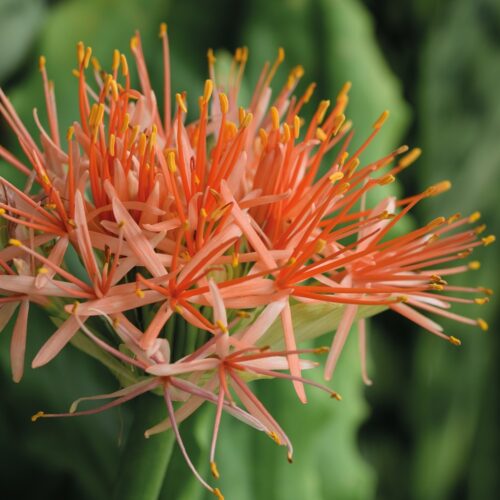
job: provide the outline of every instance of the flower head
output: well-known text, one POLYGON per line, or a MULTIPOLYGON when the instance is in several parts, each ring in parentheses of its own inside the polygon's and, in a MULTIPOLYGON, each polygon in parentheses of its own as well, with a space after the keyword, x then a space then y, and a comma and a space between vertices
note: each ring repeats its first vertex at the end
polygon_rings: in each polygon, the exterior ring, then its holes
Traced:
MULTIPOLYGON (((401 146, 377 161, 365 162, 362 156, 389 117, 386 110, 375 120, 369 137, 357 149, 351 146, 354 131, 346 116, 350 83, 344 85, 334 101, 321 100, 307 124, 300 115, 314 93, 314 83, 295 95, 304 71, 300 65, 292 69, 284 86, 273 95, 271 85, 285 54, 281 48, 274 62, 265 64, 249 103, 240 104, 239 91, 248 55, 246 47, 236 50, 227 79, 219 78, 213 51, 208 52, 209 77, 198 100, 199 116, 189 123, 185 92, 171 97, 169 46, 165 24, 160 31, 164 62, 164 84, 161 110, 150 82, 139 33, 132 38, 130 48, 137 70, 141 90, 133 88, 127 56, 115 50, 110 71, 106 71, 82 42, 77 45, 78 118, 61 139, 53 88, 48 79, 44 57, 39 62, 45 92, 48 130, 33 113, 40 132, 41 147, 30 136, 5 94, 0 91, 0 112, 17 137, 26 158, 21 159, 0 147, 0 156, 27 177, 24 190, 0 178, 4 195, 0 201, 1 216, 8 227, 10 245, 0 251, 0 324, 3 328, 20 304, 12 340, 11 361, 15 381, 22 377, 28 309, 31 301, 46 307, 61 323, 32 362, 37 368, 51 361, 79 331, 91 339, 95 347, 134 369, 138 376, 115 393, 77 400, 67 415, 89 414, 119 404, 150 390, 163 393, 168 418, 147 432, 147 436, 172 428, 190 467, 205 487, 220 497, 220 491, 207 483, 194 468, 183 445, 177 424, 207 401, 216 406, 210 461, 214 477, 218 477, 214 451, 223 410, 286 445, 291 460, 291 443, 283 430, 252 392, 247 381, 260 377, 290 379, 301 401, 306 402, 305 384, 316 385, 338 399, 338 394, 303 377, 301 372, 316 365, 302 356, 326 351, 301 349, 294 332, 293 309, 298 304, 326 303, 343 311, 325 366, 325 379, 330 379, 354 321, 360 323, 360 336, 364 353, 366 311, 390 308, 452 344, 460 344, 423 311, 486 328, 484 320, 463 317, 449 311, 454 302, 486 303, 489 290, 448 285, 447 277, 478 267, 477 261, 453 264, 465 260, 476 246, 492 244, 494 237, 478 238, 484 227, 475 225, 479 215, 442 217, 397 238, 390 231, 417 203, 450 189, 447 180, 405 199, 387 198, 375 207, 367 207, 367 193, 390 183, 419 157, 420 150, 401 146), (281 345, 267 346, 266 331, 278 321, 282 328, 281 345), (75 411, 83 399, 114 399, 99 409, 75 411), (81 258, 78 271, 64 260, 69 245, 81 258), (93 317, 100 317, 113 330, 111 335, 96 331, 93 317), (481 296, 471 299, 456 297, 456 292, 481 296), (88 81, 88 72, 93 73, 95 84, 88 81)), ((369 383, 362 355, 364 381, 369 383)))

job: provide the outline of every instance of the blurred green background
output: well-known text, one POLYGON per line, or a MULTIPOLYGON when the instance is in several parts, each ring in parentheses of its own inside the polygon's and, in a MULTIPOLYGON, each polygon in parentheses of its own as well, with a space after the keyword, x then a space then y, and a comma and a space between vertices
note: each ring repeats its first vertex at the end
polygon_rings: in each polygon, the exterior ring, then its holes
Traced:
MULTIPOLYGON (((499 234, 500 140, 500 2, 496 0, 261 0, 238 2, 227 0, 58 0, 0 0, 0 83, 32 130, 31 108, 44 106, 37 57, 45 53, 50 78, 54 80, 62 129, 76 116, 76 84, 71 74, 77 40, 90 45, 103 64, 110 64, 113 47, 126 52, 133 29, 140 28, 153 82, 162 82, 158 24, 164 20, 169 24, 174 92, 186 89, 192 99, 200 93, 206 73, 206 49, 229 50, 244 44, 250 47, 250 62, 246 80, 254 83, 263 61, 274 58, 278 46, 285 47, 288 67, 301 63, 307 72, 300 90, 310 81, 318 81, 317 99, 333 97, 346 79, 353 82, 349 113, 360 140, 383 109, 391 109, 391 119, 369 153, 375 157, 402 143, 421 146, 424 152, 417 164, 401 176, 399 192, 412 193, 442 179, 453 179, 455 189, 422 205, 413 217, 424 223, 436 216, 480 210, 491 232, 499 234)), ((338 405, 311 391, 309 406, 300 406, 287 385, 264 381, 258 390, 296 445, 296 461, 292 466, 269 440, 225 416, 218 457, 223 490, 230 499, 430 499, 493 499, 500 490, 500 430, 498 315, 495 296, 488 307, 471 307, 465 313, 489 320, 489 333, 444 321, 447 331, 464 342, 458 350, 388 312, 370 323, 370 373, 376 383, 370 388, 362 387, 354 334, 335 376, 335 386, 345 397, 338 405)), ((98 416, 30 423, 30 416, 38 410, 64 411, 74 398, 114 390, 118 384, 103 368, 70 347, 48 367, 28 374, 18 387, 11 382, 8 358, 9 331, 0 336, 0 403, 1 497, 8 499, 109 499, 133 409, 140 411, 140 402, 98 416)), ((205 493, 192 480, 179 454, 175 453, 164 487, 162 499, 205 499, 205 493)), ((207 472, 206 448, 214 412, 206 411, 182 426, 192 454, 202 471, 207 472)), ((465 277, 467 282, 498 289, 499 269, 498 249, 494 246, 476 253, 484 266, 465 277)), ((32 357, 52 327, 40 312, 31 317, 28 352, 32 357)), ((0 121, 0 143, 16 147, 4 123, 0 121)), ((12 176, 7 166, 0 165, 2 175, 12 176)))

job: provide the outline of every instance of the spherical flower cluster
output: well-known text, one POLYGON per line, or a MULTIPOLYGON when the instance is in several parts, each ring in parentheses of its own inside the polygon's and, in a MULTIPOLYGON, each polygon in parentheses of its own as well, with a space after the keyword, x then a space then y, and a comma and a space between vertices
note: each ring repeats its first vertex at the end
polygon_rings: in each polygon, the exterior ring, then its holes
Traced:
MULTIPOLYGON (((0 113, 17 137, 24 159, 0 147, 0 156, 27 178, 21 188, 0 177, 0 208, 5 245, 0 252, 0 327, 4 327, 18 309, 11 340, 11 364, 14 381, 22 379, 30 303, 46 308, 59 325, 31 362, 34 369, 49 363, 79 333, 127 367, 133 367, 134 379, 125 381, 118 392, 86 399, 108 398, 112 401, 97 409, 78 411, 76 401, 66 416, 89 414, 115 406, 151 390, 164 394, 167 418, 146 432, 146 436, 172 429, 189 466, 204 486, 221 498, 221 493, 198 474, 183 445, 178 425, 207 401, 216 407, 210 458, 212 474, 219 477, 214 453, 223 410, 286 446, 291 461, 292 447, 289 438, 249 387, 249 380, 261 378, 285 378, 292 382, 301 401, 306 402, 305 384, 314 385, 339 400, 337 392, 304 378, 302 371, 318 365, 302 355, 328 352, 324 377, 330 380, 353 323, 358 322, 363 354, 365 337, 364 316, 389 308, 453 344, 461 343, 423 313, 431 313, 488 329, 483 319, 469 319, 449 311, 453 302, 484 304, 489 289, 452 286, 444 278, 477 267, 477 262, 452 264, 467 258, 475 246, 492 243, 493 236, 479 238, 483 226, 471 227, 480 215, 440 217, 406 234, 394 237, 390 230, 419 202, 449 189, 447 180, 407 198, 388 197, 374 207, 367 207, 367 193, 389 183, 420 156, 420 150, 401 147, 374 162, 364 163, 362 154, 381 129, 389 114, 385 112, 375 121, 371 134, 359 148, 351 148, 353 132, 345 115, 350 84, 344 85, 334 102, 321 101, 307 123, 299 116, 314 92, 314 83, 299 95, 294 95, 304 69, 295 66, 282 89, 273 95, 271 84, 285 53, 280 49, 275 63, 265 65, 248 104, 239 106, 239 92, 248 55, 246 47, 236 50, 227 79, 218 77, 213 51, 208 52, 209 78, 199 99, 199 116, 188 124, 185 92, 171 100, 169 47, 165 24, 160 31, 164 57, 163 107, 160 111, 148 74, 139 34, 133 36, 130 47, 137 67, 140 91, 132 87, 127 56, 115 50, 110 72, 105 71, 82 43, 77 46, 77 66, 79 119, 70 126, 65 139, 60 136, 53 84, 49 82, 43 56, 39 62, 45 93, 48 128, 43 128, 35 109, 34 118, 40 133, 39 144, 32 138, 4 93, 0 91, 0 113), (330 349, 302 349, 294 333, 294 306, 312 306, 319 303, 342 309, 342 316, 330 349), (282 339, 269 345, 265 334, 276 323, 281 326, 282 339), (71 247, 80 259, 66 259, 71 247), (86 81, 90 70, 97 84, 86 81), (465 298, 456 294, 471 294, 477 298, 465 298)), ((66 415, 38 413, 34 418, 66 415)), ((362 375, 369 382, 362 354, 362 375)))

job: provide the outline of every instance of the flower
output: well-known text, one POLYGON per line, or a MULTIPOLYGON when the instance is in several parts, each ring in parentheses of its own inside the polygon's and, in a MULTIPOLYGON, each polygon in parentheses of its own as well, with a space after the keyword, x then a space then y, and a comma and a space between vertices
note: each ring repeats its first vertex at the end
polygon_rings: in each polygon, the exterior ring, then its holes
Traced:
MULTIPOLYGON (((45 57, 39 58, 48 118, 48 131, 33 113, 41 136, 41 147, 32 139, 5 94, 0 90, 0 112, 13 130, 26 157, 24 161, 0 147, 0 156, 28 178, 24 191, 0 177, 5 196, 0 200, 0 213, 8 227, 10 245, 0 251, 0 326, 4 327, 20 304, 12 340, 11 358, 14 380, 19 381, 22 375, 29 304, 36 301, 61 322, 32 361, 34 369, 50 362, 79 331, 90 338, 95 348, 132 368, 137 377, 115 393, 77 400, 67 415, 89 414, 120 404, 149 390, 163 393, 168 418, 145 433, 149 435, 172 428, 187 462, 201 483, 218 497, 222 494, 198 475, 183 444, 177 425, 206 401, 216 406, 210 461, 216 479, 215 447, 223 410, 286 445, 290 461, 293 452, 289 438, 248 387, 249 380, 262 377, 290 379, 301 401, 306 402, 305 384, 316 386, 340 400, 338 393, 304 378, 301 371, 316 365, 300 355, 329 351, 324 376, 330 379, 354 321, 358 321, 364 354, 366 307, 389 308, 457 346, 461 341, 444 333, 442 327, 419 311, 429 312, 487 329, 485 320, 465 318, 449 311, 453 302, 484 304, 489 289, 449 286, 444 277, 477 268, 476 261, 449 267, 453 261, 466 259, 475 246, 492 244, 494 236, 478 237, 485 227, 472 227, 479 215, 440 217, 405 235, 393 237, 390 230, 418 203, 451 188, 446 180, 401 201, 389 196, 374 208, 367 207, 367 193, 391 182, 417 159, 421 151, 403 146, 374 162, 362 162, 363 152, 378 135, 389 115, 385 110, 374 123, 371 134, 361 146, 353 150, 351 122, 345 119, 350 83, 344 85, 334 102, 321 100, 307 125, 300 114, 314 92, 314 83, 296 97, 294 93, 305 71, 300 65, 293 68, 284 86, 272 97, 271 84, 285 54, 282 48, 273 64, 265 64, 248 105, 239 107, 239 91, 248 55, 247 48, 236 49, 228 79, 219 79, 213 50, 208 52, 209 76, 199 100, 199 118, 187 124, 186 93, 171 94, 169 46, 166 25, 160 28, 164 62, 163 110, 159 106, 149 78, 139 33, 132 38, 130 47, 137 69, 141 90, 133 89, 127 56, 115 49, 111 70, 107 73, 83 43, 77 45, 78 119, 68 128, 65 147, 61 141, 53 87, 48 80, 45 57), (309 306, 322 302, 344 310, 330 349, 302 349, 294 332, 293 309, 297 303, 309 306), (281 323, 283 347, 266 345, 266 331, 277 322, 281 323), (76 412, 79 402, 89 399, 114 399, 100 408, 76 412), (64 259, 69 246, 79 254, 81 269, 74 269, 64 259), (111 326, 112 336, 96 330, 95 316, 111 326), (455 292, 485 295, 474 299, 457 298, 455 292), (90 65, 97 84, 93 86, 86 80, 90 65)), ((370 383, 362 355, 362 375, 370 383)), ((33 418, 65 415, 39 413, 33 418)))

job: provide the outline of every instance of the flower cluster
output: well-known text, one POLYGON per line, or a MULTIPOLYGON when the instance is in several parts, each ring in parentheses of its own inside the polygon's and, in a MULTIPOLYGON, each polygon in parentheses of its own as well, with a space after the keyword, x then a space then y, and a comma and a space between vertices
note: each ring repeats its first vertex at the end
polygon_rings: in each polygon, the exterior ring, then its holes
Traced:
MULTIPOLYGON (((307 123, 300 115, 314 92, 314 83, 301 94, 294 93, 304 72, 300 65, 294 68, 277 94, 272 95, 271 84, 285 53, 281 48, 274 63, 265 65, 247 106, 239 105, 239 92, 248 55, 246 47, 236 50, 227 78, 219 79, 213 52, 208 52, 209 77, 199 98, 199 116, 187 124, 186 93, 177 93, 171 101, 169 46, 165 24, 160 31, 164 57, 164 85, 161 111, 150 82, 139 34, 132 38, 130 48, 137 67, 140 91, 132 87, 127 56, 115 50, 110 72, 106 72, 81 42, 77 48, 77 67, 79 119, 70 126, 65 139, 60 136, 53 85, 48 79, 43 56, 40 61, 49 127, 43 128, 35 109, 34 118, 40 133, 40 145, 32 138, 4 93, 0 91, 0 112, 17 137, 24 160, 0 146, 0 156, 27 178, 21 188, 0 177, 0 208, 5 246, 0 252, 0 327, 4 327, 19 308, 11 340, 11 362, 14 381, 22 379, 29 310, 31 302, 47 309, 58 325, 31 363, 35 369, 48 363, 78 334, 88 336, 96 347, 132 369, 137 378, 115 393, 86 399, 110 398, 111 402, 97 409, 78 411, 76 400, 67 416, 90 414, 122 403, 150 390, 164 394, 167 419, 145 432, 147 436, 172 428, 189 466, 204 486, 219 497, 223 495, 196 472, 183 445, 177 425, 208 400, 216 409, 210 458, 212 474, 218 477, 214 451, 223 410, 286 446, 291 461, 293 449, 287 435, 249 388, 249 380, 262 377, 290 379, 301 401, 306 402, 305 384, 314 385, 340 400, 338 393, 303 377, 302 371, 318 365, 301 355, 328 352, 324 377, 330 380, 353 323, 358 322, 363 354, 365 338, 364 311, 390 308, 434 334, 458 345, 460 340, 445 334, 441 326, 423 314, 428 312, 488 329, 484 320, 463 317, 449 311, 453 302, 484 304, 490 289, 450 286, 445 278, 478 267, 478 262, 451 264, 467 258, 475 246, 491 244, 494 236, 478 237, 485 227, 473 226, 480 215, 440 217, 405 235, 393 236, 392 228, 420 201, 450 189, 448 180, 432 186, 419 194, 401 199, 389 197, 374 207, 367 207, 367 193, 389 183, 420 156, 420 150, 401 147, 374 162, 362 162, 363 153, 389 116, 385 111, 375 122, 371 133, 359 148, 351 148, 353 132, 345 115, 350 84, 345 84, 334 101, 321 100, 307 123), (342 316, 330 349, 301 349, 294 334, 293 308, 296 304, 311 305, 321 303, 342 309, 342 316), (266 333, 273 324, 281 324, 282 338, 275 346, 266 343, 266 333), (86 81, 89 71, 94 74, 95 86, 86 81), (80 259, 67 259, 70 247, 80 259)), ((365 382, 369 382, 362 355, 362 371, 365 382)), ((60 416, 41 412, 33 418, 60 416)))

